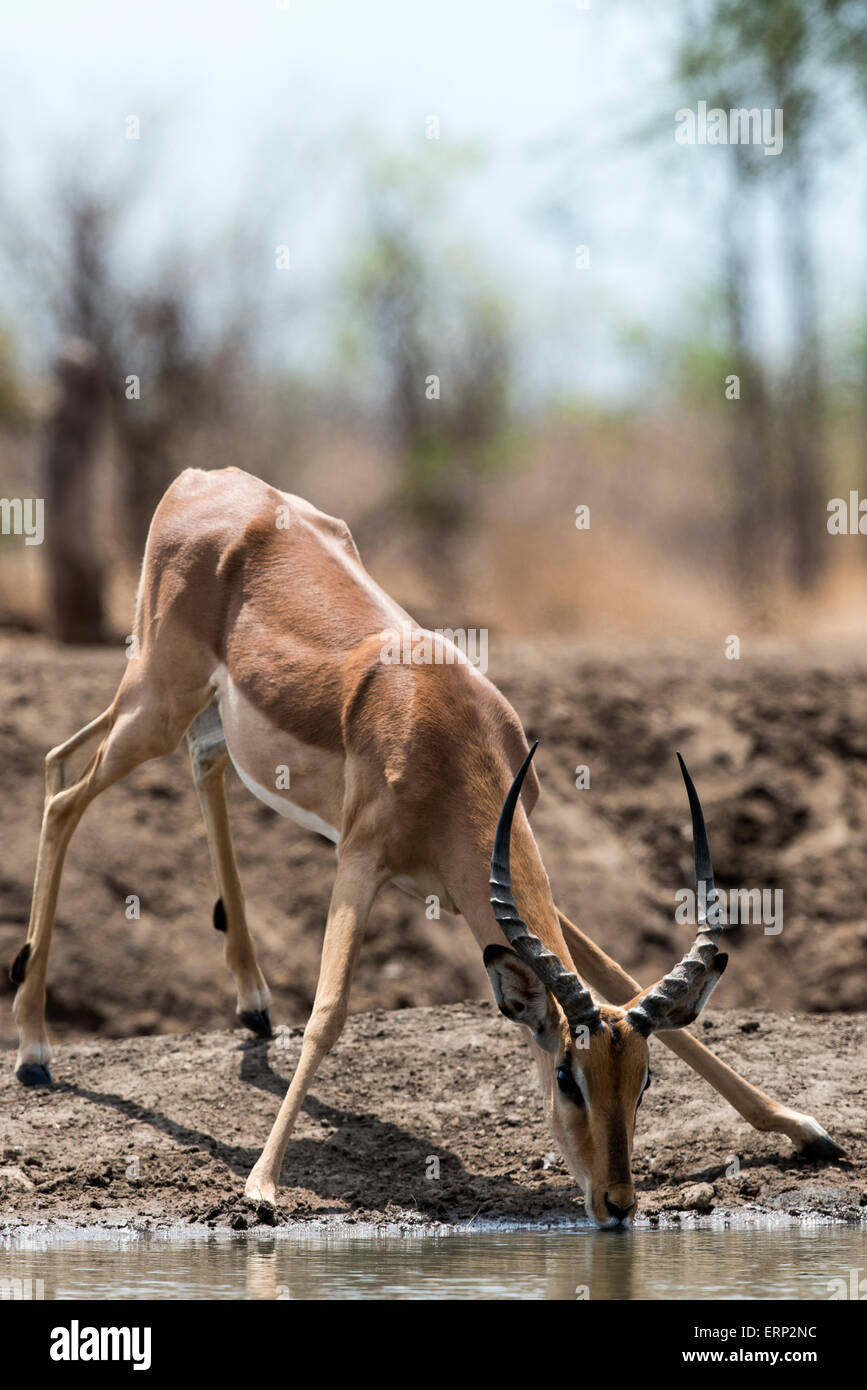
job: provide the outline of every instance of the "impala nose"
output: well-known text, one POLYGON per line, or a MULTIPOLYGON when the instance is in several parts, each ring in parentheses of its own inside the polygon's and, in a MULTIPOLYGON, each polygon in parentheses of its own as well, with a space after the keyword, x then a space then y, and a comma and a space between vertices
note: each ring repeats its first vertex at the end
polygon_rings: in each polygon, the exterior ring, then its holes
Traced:
POLYGON ((630 1217, 635 1208, 636 1204, 634 1200, 629 1206, 623 1207, 612 1201, 606 1193, 604 1201, 606 1209, 618 1222, 623 1223, 630 1217))

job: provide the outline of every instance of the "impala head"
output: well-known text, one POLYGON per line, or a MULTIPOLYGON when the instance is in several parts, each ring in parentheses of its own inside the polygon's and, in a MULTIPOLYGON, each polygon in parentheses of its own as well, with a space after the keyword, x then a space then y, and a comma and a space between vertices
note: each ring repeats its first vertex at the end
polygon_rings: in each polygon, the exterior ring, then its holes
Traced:
POLYGON ((685 1028, 697 1017, 726 968, 727 956, 718 952, 719 922, 709 849, 700 803, 687 769, 678 754, 691 808, 697 882, 705 882, 707 913, 699 909, 697 936, 691 949, 668 975, 621 1007, 598 1005, 578 977, 547 949, 518 915, 513 898, 510 871, 510 844, 512 823, 523 781, 536 747, 535 743, 517 774, 501 811, 492 857, 491 904, 510 946, 488 946, 484 957, 497 1004, 506 1017, 527 1027, 536 1042, 549 1122, 569 1168, 584 1189, 587 1213, 596 1225, 607 1230, 629 1224, 636 1205, 631 1163, 636 1112, 650 1080, 648 1038, 654 1030, 685 1028))

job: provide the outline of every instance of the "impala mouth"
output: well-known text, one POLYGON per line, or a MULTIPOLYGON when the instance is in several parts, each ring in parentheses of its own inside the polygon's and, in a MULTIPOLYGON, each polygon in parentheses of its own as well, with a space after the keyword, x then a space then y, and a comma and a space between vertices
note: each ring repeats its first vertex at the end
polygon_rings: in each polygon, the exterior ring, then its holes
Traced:
POLYGON ((594 1214, 590 1202, 585 1199, 585 1209, 588 1217, 596 1228, 601 1231, 627 1230, 631 1228, 637 1205, 635 1199, 628 1207, 621 1207, 610 1199, 606 1193, 604 1200, 604 1206, 608 1216, 600 1217, 594 1214))
POLYGON ((600 1231, 631 1230, 634 1212, 634 1209, 623 1217, 618 1217, 612 1216, 603 1221, 588 1212, 588 1215, 594 1226, 600 1231))

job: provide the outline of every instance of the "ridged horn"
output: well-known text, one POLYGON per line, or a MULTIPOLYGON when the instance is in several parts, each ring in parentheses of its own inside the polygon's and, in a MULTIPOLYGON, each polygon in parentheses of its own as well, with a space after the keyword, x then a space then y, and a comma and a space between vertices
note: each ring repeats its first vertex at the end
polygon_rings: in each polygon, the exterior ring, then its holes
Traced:
POLYGON ((645 1036, 654 1031, 687 1027, 698 1015, 718 982, 728 962, 727 955, 719 953, 717 943, 721 929, 717 891, 715 887, 708 839, 699 797, 681 755, 676 753, 686 787, 691 812, 697 896, 697 934, 692 947, 675 968, 647 991, 626 1015, 627 1020, 645 1036))
POLYGON ((495 916, 513 950, 533 971, 562 1007, 573 1036, 579 1028, 586 1027, 592 1033, 601 1026, 600 1011, 589 992, 573 971, 567 971, 557 956, 547 948, 528 928, 517 912, 512 891, 510 869, 510 842, 513 819, 525 776, 538 745, 537 739, 525 758, 505 799, 497 826, 491 862, 491 903, 495 916))

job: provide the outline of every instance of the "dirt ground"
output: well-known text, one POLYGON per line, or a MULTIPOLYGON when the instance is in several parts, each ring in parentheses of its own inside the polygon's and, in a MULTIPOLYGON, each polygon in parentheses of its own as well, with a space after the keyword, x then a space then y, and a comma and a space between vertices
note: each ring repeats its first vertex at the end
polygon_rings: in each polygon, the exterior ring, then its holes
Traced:
MULTIPOLYGON (((740 661, 727 661, 718 646, 507 641, 491 635, 489 673, 514 703, 530 736, 542 738, 537 761, 544 793, 532 818, 559 906, 639 978, 649 983, 681 957, 689 932, 674 922, 675 891, 692 880, 688 807, 673 753, 682 750, 703 798, 719 887, 783 889, 784 928, 778 936, 747 925, 729 934, 731 964, 713 1002, 823 1012, 867 1008, 867 659, 833 645, 745 644, 740 661), (590 789, 575 789, 576 766, 590 768, 590 789)), ((211 919, 214 896, 205 838, 184 748, 168 758, 144 766, 90 807, 72 842, 65 871, 49 976, 48 1020, 54 1038, 122 1037, 233 1026, 235 996, 211 919), (129 894, 140 898, 140 920, 126 919, 129 894)), ((60 649, 39 637, 0 637, 0 962, 11 963, 25 936, 42 801, 44 753, 108 705, 123 669, 124 653, 110 649, 60 649)), ((274 1023, 303 1023, 312 1001, 334 864, 334 848, 254 801, 231 772, 228 778, 233 828, 251 925, 274 998, 274 1023)), ((475 944, 460 919, 426 920, 422 904, 389 887, 375 905, 352 993, 352 1009, 395 1008, 491 997, 475 944)), ((4 969, 0 978, 0 1042, 12 1047, 11 988, 4 969)))
MULTIPOLYGON (((580 1200, 545 1128, 530 1055, 517 1030, 488 1003, 475 1001, 447 1006, 356 1014, 317 1077, 287 1152, 277 1215, 252 1209, 240 1195, 299 1055, 300 1028, 267 1043, 248 1039, 240 1030, 70 1044, 58 1049, 51 1090, 25 1090, 7 1073, 0 1085, 0 1230, 31 1223, 146 1226, 193 1223, 241 1229, 267 1223, 339 1222, 412 1225, 480 1221, 557 1221, 581 1216, 580 1200)), ((867 1210, 862 1109, 867 1076, 866 1021, 846 1015, 797 1016, 754 1010, 712 1010, 698 1033, 765 1090, 814 1115, 846 1147, 849 1157, 831 1165, 800 1161, 783 1135, 758 1135, 657 1041, 652 1046, 653 1079, 638 1117, 635 1169, 642 1218, 659 1224, 720 1217, 832 1217, 859 1221, 867 1210)))

